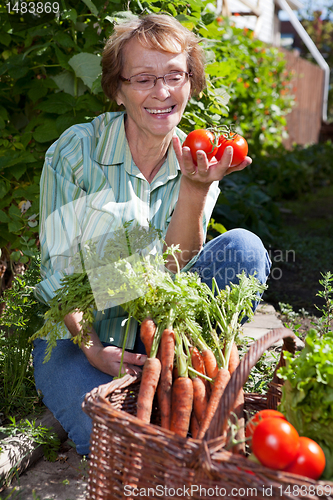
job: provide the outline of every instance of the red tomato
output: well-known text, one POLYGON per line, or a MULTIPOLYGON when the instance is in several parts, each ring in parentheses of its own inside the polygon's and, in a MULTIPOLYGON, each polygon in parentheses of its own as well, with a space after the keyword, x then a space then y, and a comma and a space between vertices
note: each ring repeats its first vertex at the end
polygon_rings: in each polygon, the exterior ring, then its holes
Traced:
POLYGON ((247 424, 246 429, 246 437, 248 438, 252 437, 253 434, 256 427, 259 422, 266 418, 281 418, 285 420, 286 420, 286 417, 280 412, 276 410, 270 409, 266 409, 258 412, 251 418, 247 424))
POLYGON ((240 164, 244 160, 248 153, 248 146, 247 142, 243 137, 238 134, 231 134, 231 138, 228 139, 222 135, 220 136, 218 144, 219 144, 218 150, 215 155, 218 162, 220 160, 227 146, 232 146, 233 150, 233 157, 231 165, 232 167, 240 164))
POLYGON ((214 134, 208 130, 202 129, 198 129, 189 133, 184 142, 182 147, 186 146, 190 148, 192 156, 193 161, 196 166, 197 163, 197 151, 202 150, 206 153, 208 161, 214 156, 218 149, 214 134))
POLYGON ((255 429, 252 438, 252 449, 254 454, 262 465, 278 470, 282 470, 295 460, 299 446, 299 436, 295 428, 286 420, 279 418, 267 418, 259 422, 255 429))
POLYGON ((321 447, 316 442, 309 438, 302 436, 299 439, 300 446, 295 460, 283 470, 304 476, 315 480, 320 478, 324 470, 326 462, 324 453, 321 447))

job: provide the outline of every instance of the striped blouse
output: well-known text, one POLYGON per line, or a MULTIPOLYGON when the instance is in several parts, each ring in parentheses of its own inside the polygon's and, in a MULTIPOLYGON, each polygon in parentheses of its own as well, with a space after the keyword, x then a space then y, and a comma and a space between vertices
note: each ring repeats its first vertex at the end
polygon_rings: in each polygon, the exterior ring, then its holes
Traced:
MULTIPOLYGON (((133 161, 125 133, 123 112, 101 114, 91 122, 73 126, 64 132, 60 137, 47 151, 41 179, 40 218, 41 268, 41 281, 36 287, 35 293, 38 299, 47 303, 54 295, 61 285, 61 280, 65 275, 73 272, 73 258, 86 242, 101 242, 116 234, 118 247, 122 239, 121 229, 130 221, 138 227, 146 228, 149 226, 160 230, 163 238, 165 234, 178 198, 181 174, 178 162, 171 144, 166 159, 150 185, 133 161)), ((94 311, 95 320, 94 327, 101 340, 122 347, 126 324, 126 314, 120 304, 105 308, 96 301, 98 310, 94 311)), ((205 235, 207 230, 207 225, 219 193, 218 182, 214 182, 209 191, 203 220, 205 235)), ((133 349, 137 328, 137 323, 132 321, 129 329, 126 348, 133 349)), ((62 338, 71 338, 71 335, 64 325, 59 325, 62 338)), ((182 270, 188 270, 198 257, 194 257, 182 270)), ((184 133, 176 128, 176 133, 182 142, 185 137, 184 133)), ((161 252, 161 246, 156 245, 155 251, 161 252)), ((92 279, 91 284, 94 292, 92 279)))

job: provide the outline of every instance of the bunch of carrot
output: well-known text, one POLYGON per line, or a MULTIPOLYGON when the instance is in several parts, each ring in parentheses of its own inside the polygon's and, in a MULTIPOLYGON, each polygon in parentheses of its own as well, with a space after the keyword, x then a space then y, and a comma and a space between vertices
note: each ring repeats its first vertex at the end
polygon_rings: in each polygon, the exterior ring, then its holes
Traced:
MULTIPOLYGON (((243 318, 253 315, 252 305, 264 288, 254 276, 246 276, 244 272, 238 275, 239 282, 220 290, 214 277, 210 289, 195 273, 181 272, 176 255, 179 248, 173 245, 163 254, 165 266, 167 256, 172 256, 178 266, 175 276, 161 268, 159 261, 153 262, 149 259, 132 267, 125 266, 124 275, 128 281, 128 289, 145 289, 146 292, 122 305, 123 309, 133 318, 141 324, 141 338, 148 356, 143 369, 137 405, 137 417, 150 424, 153 402, 156 394, 161 416, 161 426, 185 437, 191 432, 192 437, 210 439, 221 431, 215 424, 210 426, 232 372, 239 362, 238 350, 235 345, 235 338, 243 318)), ((125 333, 123 349, 127 343, 125 333)), ((242 394, 236 400, 240 404, 242 394)))
POLYGON ((137 417, 150 424, 154 398, 156 393, 161 417, 161 427, 172 431, 181 436, 186 437, 190 431, 193 438, 203 439, 212 420, 231 375, 239 363, 238 350, 234 342, 230 353, 229 364, 229 369, 219 368, 217 360, 212 350, 204 345, 202 349, 192 345, 190 339, 184 338, 170 327, 159 329, 151 318, 146 318, 141 322, 140 335, 148 356, 143 369, 137 405, 137 417))

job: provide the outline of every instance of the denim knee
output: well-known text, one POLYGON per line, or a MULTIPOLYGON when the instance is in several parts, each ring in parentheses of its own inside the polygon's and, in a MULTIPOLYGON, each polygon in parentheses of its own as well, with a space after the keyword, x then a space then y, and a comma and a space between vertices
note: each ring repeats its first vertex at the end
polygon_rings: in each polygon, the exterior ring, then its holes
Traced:
POLYGON ((253 233, 245 229, 237 228, 226 232, 220 235, 206 244, 203 249, 196 263, 192 266, 191 271, 196 271, 204 282, 211 286, 213 276, 217 282, 218 286, 222 289, 229 284, 238 282, 237 275, 244 271, 247 275, 255 275, 261 283, 265 283, 268 277, 270 271, 271 263, 269 256, 260 238, 253 233))
POLYGON ((46 340, 39 339, 34 343, 33 358, 35 383, 37 391, 42 393, 44 403, 50 410, 76 445, 77 452, 82 455, 89 455, 89 444, 92 427, 91 418, 83 412, 82 405, 85 395, 94 388, 111 381, 112 377, 98 370, 92 366, 80 348, 69 339, 59 340, 52 351, 50 360, 44 363, 44 359, 47 345, 46 340))

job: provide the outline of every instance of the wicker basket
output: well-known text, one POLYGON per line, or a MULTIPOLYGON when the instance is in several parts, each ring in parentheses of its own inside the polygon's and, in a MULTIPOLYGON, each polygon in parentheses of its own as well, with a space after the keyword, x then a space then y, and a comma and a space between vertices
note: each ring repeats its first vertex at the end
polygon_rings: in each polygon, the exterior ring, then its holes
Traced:
MULTIPOLYGON (((225 443, 221 430, 226 428, 235 397, 246 381, 251 369, 264 352, 278 340, 284 338, 284 348, 291 350, 294 344, 291 331, 282 327, 269 332, 252 345, 231 378, 217 412, 209 430, 212 438, 208 440, 199 440, 177 436, 173 432, 159 428, 159 414, 155 407, 153 414, 153 424, 146 424, 136 418, 136 402, 140 381, 135 377, 128 375, 95 389, 86 396, 83 409, 93 420, 93 430, 91 436, 91 449, 88 484, 88 500, 114 500, 141 497, 161 499, 220 499, 228 496, 237 499, 254 498, 294 499, 305 498, 314 500, 319 498, 333 499, 333 483, 310 480, 296 475, 270 469, 254 463, 243 456, 233 454, 224 450, 225 443)), ((273 381, 273 394, 272 398, 251 394, 245 394, 245 410, 250 412, 269 407, 275 407, 279 398, 279 389, 277 380, 273 381)))

